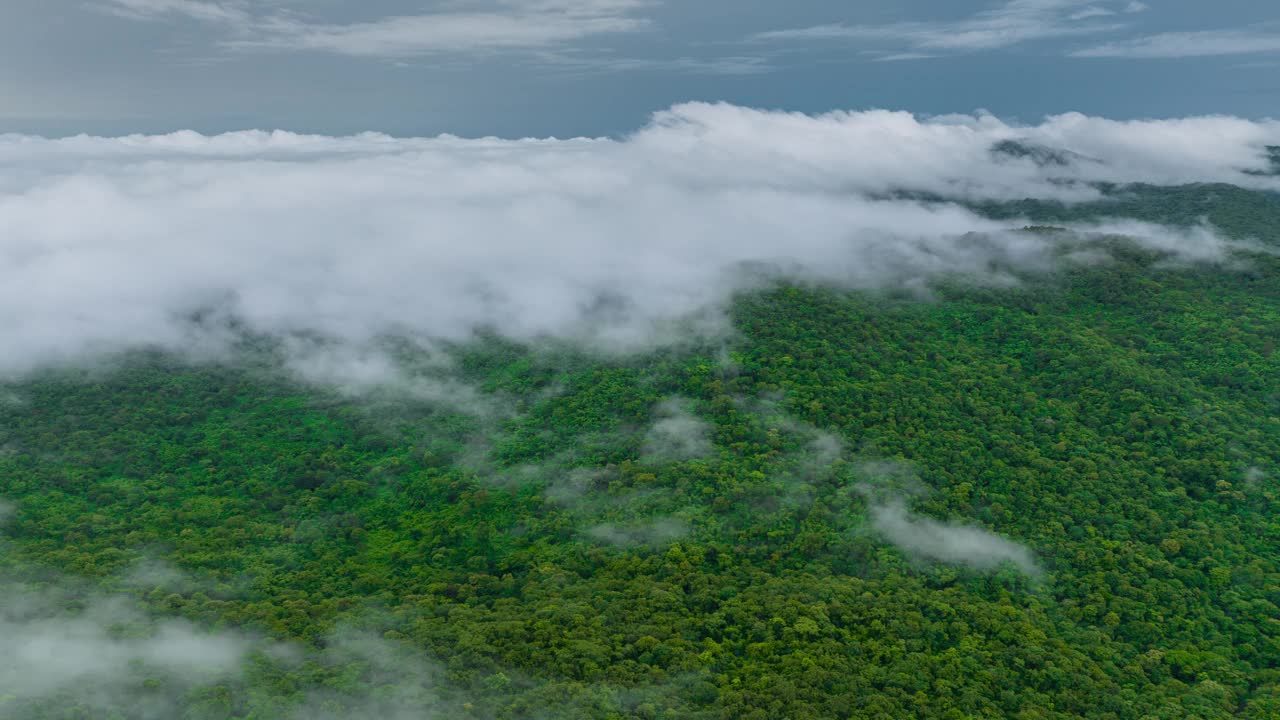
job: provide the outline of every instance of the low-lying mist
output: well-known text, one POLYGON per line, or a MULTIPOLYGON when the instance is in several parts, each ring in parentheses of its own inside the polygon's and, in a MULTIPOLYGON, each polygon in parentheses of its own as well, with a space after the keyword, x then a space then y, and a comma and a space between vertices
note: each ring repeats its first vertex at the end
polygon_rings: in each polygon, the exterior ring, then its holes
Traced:
POLYGON ((393 367, 366 348, 388 335, 426 343, 467 338, 479 330, 521 340, 552 337, 610 351, 645 348, 681 337, 725 332, 722 307, 734 293, 780 276, 853 288, 923 287, 936 278, 960 276, 1007 285, 1011 270, 1049 270, 1064 239, 1114 232, 1188 259, 1218 259, 1230 245, 1209 228, 1173 229, 1122 219, 1074 228, 1075 235, 1023 233, 966 209, 965 202, 1033 197, 1080 202, 1100 195, 1095 183, 1224 181, 1257 188, 1280 188, 1280 179, 1267 175, 1267 144, 1280 142, 1280 124, 1219 117, 1123 123, 1069 113, 1033 126, 1012 126, 987 115, 922 118, 884 111, 811 116, 689 103, 658 114, 643 130, 623 139, 399 139, 372 134, 338 138, 262 132, 55 139, 0 135, 0 373, 21 372, 52 363, 77 362, 144 345, 215 358, 243 331, 293 339, 300 348, 295 369, 328 380, 368 381, 393 367), (954 203, 904 197, 953 197, 954 203))

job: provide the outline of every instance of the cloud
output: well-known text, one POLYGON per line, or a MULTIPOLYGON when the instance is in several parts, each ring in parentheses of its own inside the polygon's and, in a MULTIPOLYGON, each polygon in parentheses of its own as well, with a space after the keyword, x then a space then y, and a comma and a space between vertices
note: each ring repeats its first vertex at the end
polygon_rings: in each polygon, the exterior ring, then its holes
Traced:
POLYGON ((1128 58, 1161 59, 1275 53, 1280 53, 1280 33, 1273 28, 1248 28, 1161 33, 1084 48, 1071 53, 1072 57, 1087 58, 1128 58))
POLYGON ((890 62, 916 60, 931 59, 937 57, 937 55, 913 52, 903 52, 897 53, 877 54, 874 60, 878 62, 890 62))
MULTIPOLYGON (((992 50, 1045 39, 1106 33, 1123 28, 1121 23, 1083 22, 1102 16, 1116 15, 1119 10, 1075 0, 1010 0, 995 8, 980 12, 969 17, 951 21, 916 21, 874 25, 829 24, 759 33, 753 39, 765 41, 794 41, 843 40, 892 44, 902 48, 889 56, 905 59, 912 59, 941 52, 958 53, 992 50)), ((1135 12, 1133 4, 1122 8, 1126 12, 1135 12)))
POLYGON ((550 67, 583 74, 593 74, 619 72, 672 72, 690 74, 733 76, 767 73, 775 69, 768 57, 739 55, 711 57, 642 58, 558 53, 546 55, 539 58, 550 67))
POLYGON ((1070 20, 1076 21, 1096 17, 1102 17, 1115 15, 1116 11, 1096 6, 1088 6, 1068 16, 1070 20))
POLYGON ((245 2, 201 0, 106 0, 105 8, 118 15, 141 20, 165 20, 182 19, 216 25, 231 35, 222 42, 227 48, 244 50, 313 51, 360 57, 399 59, 432 55, 546 49, 596 35, 632 32, 647 28, 650 22, 636 12, 652 3, 647 0, 502 0, 496 3, 466 0, 444 4, 448 8, 432 12, 381 17, 345 23, 322 22, 302 13, 253 9, 245 2))
MULTIPOLYGON (((73 708, 75 716, 157 720, 188 716, 205 699, 229 697, 271 717, 311 720, 358 718, 425 719, 457 716, 447 711, 442 691, 448 682, 440 665, 417 647, 382 637, 386 622, 366 613, 354 624, 341 625, 319 641, 320 650, 299 642, 274 640, 239 629, 205 627, 181 618, 163 616, 134 597, 155 592, 182 593, 211 589, 206 583, 162 562, 142 561, 120 576, 90 579, 62 575, 20 562, 0 535, 0 617, 0 716, 12 720, 28 720, 64 715, 73 708), (272 680, 288 673, 296 681, 284 692, 272 680)), ((0 499, 0 530, 14 507, 0 499)))
POLYGON ((1095 5, 1089 5, 1067 16, 1071 20, 1081 20, 1096 17, 1103 17, 1115 15, 1119 13, 1132 14, 1143 12, 1150 8, 1145 3, 1134 1, 1116 9, 1111 9, 1095 5))
POLYGON ((640 458, 646 462, 665 462, 689 460, 708 456, 712 451, 709 424, 691 413, 686 406, 688 402, 678 398, 671 398, 659 405, 655 412, 657 419, 645 435, 640 458))
POLYGON ((363 398, 365 408, 376 407, 380 414, 394 415, 394 409, 406 402, 449 407, 478 419, 490 421, 508 418, 512 413, 512 399, 497 393, 485 393, 457 378, 453 360, 430 347, 416 346, 407 349, 411 355, 412 365, 405 361, 405 348, 389 343, 377 342, 355 345, 309 336, 290 335, 282 338, 279 355, 287 366, 301 379, 312 384, 331 388, 346 396, 363 398))
POLYGON ((4 651, 0 656, 0 715, 23 717, 23 708, 44 702, 60 703, 69 698, 95 715, 110 716, 127 710, 130 717, 172 717, 180 715, 185 692, 197 686, 239 676, 254 643, 237 633, 209 632, 181 619, 152 620, 141 608, 122 597, 83 595, 66 587, 35 586, 0 578, 0 637, 4 637, 4 651), (163 687, 152 689, 157 680, 163 687))
POLYGON ((931 518, 912 514, 900 498, 871 506, 872 525, 885 539, 908 553, 917 557, 949 564, 965 565, 978 570, 991 571, 1006 563, 1012 564, 1025 574, 1035 577, 1042 574, 1033 554, 1024 547, 976 526, 940 522, 931 518))
MULTIPOLYGON (((920 287, 937 278, 965 275, 982 282, 1008 282, 1007 269, 1050 267, 1058 239, 1013 232, 958 205, 892 199, 899 192, 927 193, 971 200, 1035 197, 1082 201, 1098 196, 1089 183, 1218 181, 1276 190, 1280 179, 1247 173, 1267 168, 1264 145, 1280 143, 1280 124, 1221 117, 1122 122, 1068 113, 1032 126, 1010 125, 988 115, 921 118, 897 111, 840 112, 817 116, 688 103, 658 114, 650 125, 626 139, 527 140, 306 136, 283 132, 244 132, 208 137, 189 132, 121 138, 0 136, 0 361, 0 375, 56 363, 81 362, 142 345, 217 359, 245 332, 283 338, 291 365, 308 377, 370 386, 396 365, 379 354, 389 336, 430 348, 442 341, 465 341, 479 329, 521 341, 549 339, 616 351, 650 348, 689 336, 722 334, 728 327, 722 310, 734 294, 781 276, 850 288, 920 287), (991 150, 1005 140, 1052 148, 1066 159, 1061 164, 991 150)), ((1120 221, 1078 227, 1081 232, 1122 232, 1190 257, 1215 257, 1229 246, 1206 229, 1178 230, 1120 221)), ((420 389, 429 396, 455 390, 427 383, 420 389)))
POLYGON ((675 541, 687 535, 691 531, 687 522, 676 518, 661 518, 659 519, 623 525, 612 523, 605 523, 589 528, 586 534, 597 541, 609 544, 623 546, 648 545, 664 545, 675 541))
POLYGON ((211 0, 105 0, 99 7, 121 17, 139 20, 185 19, 206 22, 220 23, 237 26, 250 24, 253 20, 252 14, 248 11, 246 2, 240 1, 218 2, 211 0))
POLYGON ((458 716, 460 708, 448 713, 441 691, 446 684, 443 668, 410 647, 353 627, 341 627, 325 639, 325 650, 317 657, 312 653, 295 651, 295 660, 310 663, 318 661, 331 668, 360 668, 360 675, 355 680, 307 687, 288 716, 291 720, 347 720, 353 718, 384 718, 388 720, 432 720, 458 716))
MULTIPOLYGON (((91 591, 73 578, 60 578, 35 585, 0 576, 0 637, 4 637, 4 653, 0 653, 0 715, 17 720, 50 716, 50 709, 74 707, 92 717, 173 718, 190 711, 201 690, 220 683, 242 702, 250 699, 271 716, 312 720, 356 718, 426 719, 457 716, 446 711, 441 689, 447 684, 440 666, 414 647, 382 638, 375 631, 342 626, 324 638, 319 651, 303 644, 275 642, 232 630, 211 631, 182 619, 157 617, 130 597, 91 591), (289 694, 273 686, 268 694, 259 686, 263 663, 301 679, 289 694)), ((163 584, 190 583, 174 570, 166 572, 163 584)), ((125 577, 125 585, 139 584, 139 577, 125 577)))

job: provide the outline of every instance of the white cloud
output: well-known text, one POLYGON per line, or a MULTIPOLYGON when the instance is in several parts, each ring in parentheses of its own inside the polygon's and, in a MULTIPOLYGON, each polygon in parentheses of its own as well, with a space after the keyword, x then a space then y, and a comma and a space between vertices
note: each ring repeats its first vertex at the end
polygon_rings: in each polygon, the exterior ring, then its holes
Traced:
MULTIPOLYGON (((1005 226, 954 206, 885 199, 900 190, 982 199, 1093 197, 1085 182, 1231 182, 1275 189, 1280 181, 1241 172, 1266 167, 1261 146, 1280 143, 1280 124, 1221 117, 1119 122, 1069 113, 1023 128, 983 115, 920 119, 906 113, 874 111, 813 116, 690 103, 659 114, 649 127, 624 140, 398 139, 371 134, 340 138, 252 132, 206 137, 191 132, 121 138, 0 136, 0 372, 13 373, 51 362, 83 360, 141 345, 210 354, 227 345, 229 318, 253 333, 323 336, 336 354, 324 359, 293 352, 294 365, 308 375, 369 385, 390 365, 369 350, 384 336, 403 336, 430 347, 438 339, 464 339, 483 327, 516 339, 557 338, 616 348, 645 347, 681 336, 692 321, 704 334, 724 328, 720 310, 734 292, 760 283, 761 269, 854 288, 917 286, 941 275, 965 273, 994 282, 992 259, 1016 267, 1044 267, 1051 261, 1050 239, 1002 232, 1005 226), (991 153, 991 145, 1013 139, 1077 154, 1064 166, 991 153)), ((1113 223, 1100 229, 1120 229, 1188 256, 1214 257, 1225 245, 1206 231, 1175 231, 1134 223, 1113 223)), ((422 387, 424 394, 448 393, 448 388, 422 387)))
POLYGON ((871 506, 871 513, 874 528, 889 541, 910 554, 921 558, 945 563, 966 565, 979 570, 993 570, 1008 562, 1028 575, 1037 576, 1042 573, 1032 553, 1026 548, 979 527, 952 523, 943 523, 928 517, 912 514, 901 499, 871 506))
POLYGON ((1115 15, 1117 11, 1100 5, 1076 0, 1010 0, 999 6, 962 19, 947 21, 914 21, 875 25, 829 24, 767 32, 754 36, 757 40, 785 41, 845 40, 895 44, 903 49, 893 55, 911 59, 939 52, 970 52, 996 49, 1044 39, 1105 33, 1125 27, 1118 23, 1082 22, 1103 16, 1115 15))
POLYGON ((0 578, 0 637, 4 637, 4 651, 0 656, 0 710, 19 704, 70 696, 93 713, 108 716, 128 708, 140 717, 171 717, 179 714, 182 692, 195 686, 240 675, 253 642, 238 634, 208 632, 180 619, 153 620, 135 604, 121 597, 83 596, 65 588, 31 586, 0 578), (146 679, 162 679, 166 684, 166 694, 155 694, 140 691, 146 679))
POLYGON ((1273 29, 1260 29, 1236 29, 1162 33, 1099 45, 1078 50, 1072 53, 1073 57, 1094 58, 1114 57, 1158 59, 1276 53, 1280 53, 1280 33, 1273 29))
POLYGON ((232 43, 236 47, 290 50, 314 50, 354 56, 401 58, 444 53, 543 48, 600 34, 636 31, 646 26, 646 20, 632 16, 624 9, 607 7, 595 12, 565 12, 559 9, 538 7, 505 12, 453 12, 384 18, 372 22, 341 25, 319 25, 279 19, 265 26, 256 37, 232 43))
POLYGON ((1116 15, 1115 11, 1096 6, 1088 6, 1069 15, 1069 20, 1081 20, 1096 17, 1102 17, 1116 15))
MULTIPOLYGON (((20 581, 0 573, 0 635, 4 652, 0 654, 0 714, 7 718, 46 717, 51 711, 73 707, 86 717, 176 718, 191 710, 192 691, 222 682, 234 687, 265 661, 285 672, 297 672, 299 667, 343 669, 344 681, 300 681, 295 693, 277 698, 276 716, 309 720, 357 718, 426 719, 448 717, 438 689, 446 682, 440 666, 413 647, 349 627, 339 628, 325 637, 321 651, 296 643, 276 642, 234 630, 211 631, 182 619, 158 617, 131 597, 90 591, 82 580, 44 575, 39 584, 20 581)), ((188 584, 194 582, 172 568, 153 566, 125 578, 125 585, 188 584)))
POLYGON ((913 52, 879 54, 873 59, 878 62, 891 62, 930 59, 937 57, 937 55, 913 52))
POLYGON ((225 23, 231 25, 245 25, 252 22, 253 16, 248 10, 245 2, 232 0, 221 2, 210 0, 104 0, 102 7, 106 10, 122 17, 143 20, 173 19, 177 18, 207 22, 225 23))
POLYGON ((768 58, 757 56, 744 56, 653 58, 617 57, 594 55, 572 55, 561 53, 544 56, 540 59, 551 67, 564 69, 582 74, 595 74, 609 72, 671 72, 710 75, 750 75, 770 72, 775 69, 768 58))
POLYGON ((545 49, 596 35, 638 31, 649 26, 649 21, 636 13, 652 3, 648 0, 504 0, 494 3, 477 0, 461 0, 445 4, 445 9, 422 13, 380 17, 347 23, 325 23, 303 13, 251 7, 247 2, 202 0, 105 0, 107 9, 118 15, 143 20, 186 20, 213 24, 230 33, 223 44, 235 49, 314 51, 361 57, 406 58, 431 55, 545 49))
POLYGON ((593 539, 607 544, 624 546, 643 545, 664 545, 675 541, 689 534, 690 530, 688 523, 676 518, 659 518, 661 519, 622 525, 611 523, 606 523, 594 526, 587 530, 586 534, 593 539))
POLYGON ((670 398, 659 405, 655 410, 656 419, 645 435, 641 456, 645 462, 663 462, 687 460, 705 457, 713 451, 709 436, 711 428, 709 424, 689 411, 686 400, 679 398, 670 398))
POLYGON ((332 683, 305 687, 301 701, 288 715, 289 720, 345 720, 371 718, 390 720, 436 720, 458 716, 458 710, 447 706, 440 691, 448 683, 443 668, 420 652, 404 644, 389 640, 364 630, 342 626, 325 638, 325 649, 317 658, 315 653, 294 647, 295 660, 320 663, 335 668, 360 668, 359 681, 346 683, 346 687, 334 687, 332 683))

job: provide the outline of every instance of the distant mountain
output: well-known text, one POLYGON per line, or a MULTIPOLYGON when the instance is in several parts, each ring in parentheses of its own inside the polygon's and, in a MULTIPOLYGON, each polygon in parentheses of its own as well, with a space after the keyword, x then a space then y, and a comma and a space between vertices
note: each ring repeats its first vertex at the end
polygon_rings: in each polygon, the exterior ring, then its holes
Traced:
POLYGON ((1029 159, 1041 167, 1066 167, 1079 162, 1098 162, 1093 159, 1075 152, 1062 149, 1057 149, 1024 141, 1006 140, 994 144, 990 150, 993 155, 1019 159, 1029 159))
POLYGON ((1080 222, 1101 218, 1124 218, 1175 226, 1191 226, 1207 221, 1228 236, 1239 239, 1252 238, 1280 245, 1280 194, 1245 189, 1233 185, 1197 183, 1171 187, 1148 185, 1100 185, 1105 198, 1095 201, 1070 204, 1052 200, 1026 199, 1014 201, 970 203, 969 207, 986 216, 999 219, 1025 218, 1038 223, 1059 223, 1080 222))

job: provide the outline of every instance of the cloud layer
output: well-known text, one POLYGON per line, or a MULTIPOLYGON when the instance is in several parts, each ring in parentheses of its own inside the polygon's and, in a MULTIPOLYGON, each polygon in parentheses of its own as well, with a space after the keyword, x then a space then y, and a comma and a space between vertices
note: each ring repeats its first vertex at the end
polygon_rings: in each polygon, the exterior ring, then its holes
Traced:
MULTIPOLYGON (((1221 181, 1275 189, 1280 180, 1247 173, 1267 167, 1263 146, 1280 142, 1280 123, 1217 117, 1123 123, 1071 113, 1021 128, 984 115, 921 119, 906 113, 874 111, 813 116, 759 111, 727 105, 687 104, 658 114, 647 128, 623 140, 396 139, 375 133, 341 138, 250 131, 209 137, 191 133, 113 138, 0 136, 0 373, 143 346, 213 352, 224 345, 231 325, 257 333, 328 338, 365 374, 382 361, 355 350, 391 334, 421 340, 464 339, 480 327, 519 339, 547 337, 642 348, 694 326, 713 333, 730 294, 778 273, 860 289, 919 283, 956 272, 989 277, 991 261, 1036 268, 1050 261, 1050 239, 1014 233, 955 204, 891 199, 901 192, 931 193, 973 200, 1041 197, 1080 200, 1097 195, 1087 183, 1221 181), (991 150, 1008 139, 1065 152, 1068 162, 1052 164, 991 150)), ((1225 245, 1208 231, 1180 231, 1118 221, 1089 230, 1129 232, 1152 244, 1195 257, 1215 257, 1225 245)), ((322 374, 340 372, 345 363, 325 363, 322 374)))

